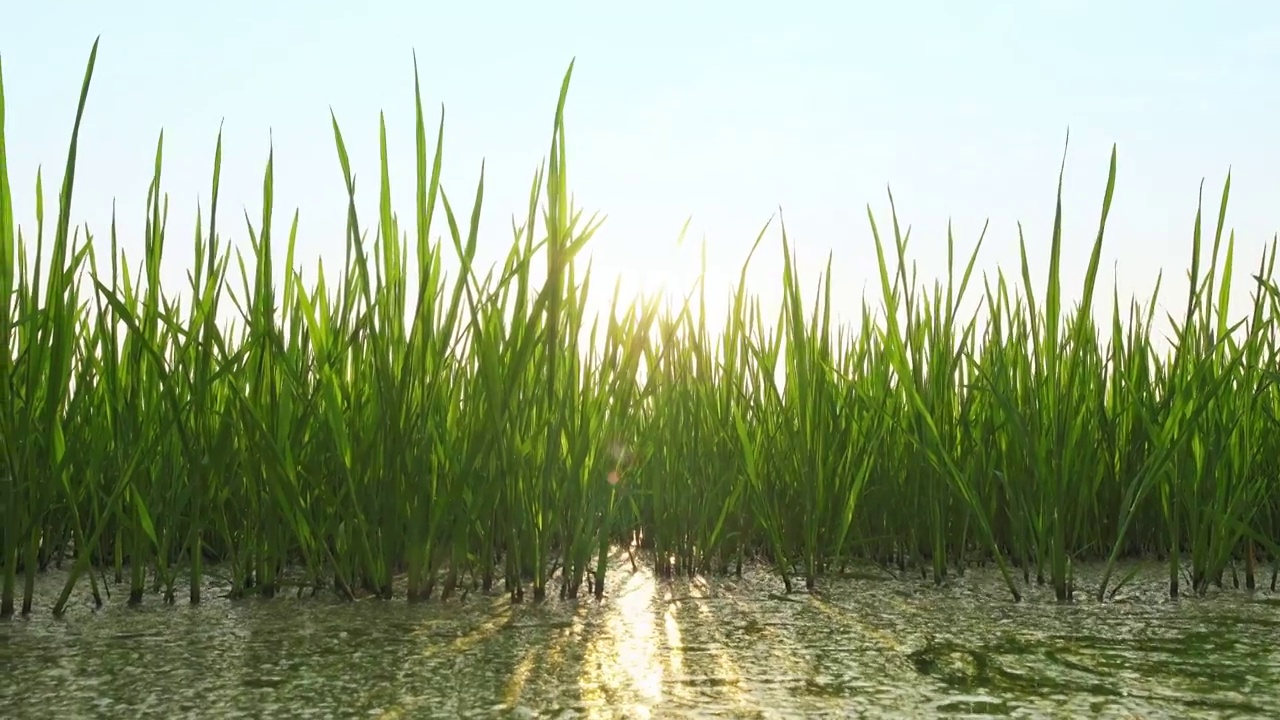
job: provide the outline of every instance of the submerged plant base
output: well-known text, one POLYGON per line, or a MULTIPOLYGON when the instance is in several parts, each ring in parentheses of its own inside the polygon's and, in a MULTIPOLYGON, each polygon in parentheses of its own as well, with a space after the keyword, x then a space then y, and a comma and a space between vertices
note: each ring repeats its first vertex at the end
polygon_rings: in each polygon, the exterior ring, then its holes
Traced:
MULTIPOLYGON (((259 582, 253 575, 241 576, 228 564, 207 564, 199 585, 200 602, 271 600, 282 602, 324 599, 341 602, 401 600, 413 605, 489 602, 502 598, 513 604, 571 602, 589 597, 609 603, 619 600, 606 591, 606 576, 588 573, 590 593, 574 593, 555 563, 546 577, 548 586, 539 594, 531 584, 532 573, 510 578, 501 575, 487 583, 478 575, 443 570, 416 595, 407 573, 398 569, 383 588, 365 584, 345 589, 335 576, 310 576, 305 567, 293 565, 280 568, 269 585, 259 582)), ((971 562, 938 580, 931 578, 926 565, 901 569, 854 558, 816 578, 805 577, 804 590, 781 583, 774 563, 765 555, 752 557, 743 567, 720 572, 696 573, 662 573, 662 565, 636 555, 633 548, 615 546, 608 557, 609 575, 633 576, 640 572, 661 587, 712 584, 728 587, 748 579, 763 599, 803 603, 806 596, 825 597, 831 593, 857 592, 857 588, 891 587, 908 596, 948 593, 982 584, 989 589, 993 571, 999 574, 994 562, 971 562)), ((192 576, 186 571, 167 577, 143 569, 144 587, 131 587, 132 567, 126 565, 123 573, 98 573, 90 591, 79 593, 78 605, 107 610, 118 595, 128 606, 175 604, 181 595, 177 588, 190 587, 192 576)), ((1109 587, 1107 601, 1160 602, 1157 557, 1121 561, 1123 580, 1109 587)), ((1196 599, 1226 593, 1275 603, 1276 575, 1272 573, 1269 586, 1246 587, 1241 570, 1234 566, 1221 577, 1197 587, 1196 599)), ((1019 600, 1063 602, 1047 579, 1020 574, 1019 600)), ((1102 560, 1084 564, 1076 585, 1088 589, 1098 586, 1108 567, 1102 560)), ((56 582, 65 582, 70 576, 66 569, 51 569, 37 576, 46 596, 56 582)), ((1092 595, 1070 593, 1067 602, 1087 601, 1092 595)), ((801 575, 794 567, 786 576, 794 579, 801 575)))
POLYGON ((226 571, 230 595, 272 597, 322 584, 343 597, 453 598, 500 591, 515 601, 606 595, 606 574, 645 566, 666 579, 740 573, 764 557, 786 590, 820 588, 833 569, 868 557, 943 586, 976 561, 991 563, 1014 600, 1044 584, 1059 602, 1112 596, 1129 581, 1121 561, 1157 551, 1167 559, 1169 596, 1275 581, 1280 556, 1279 289, 1274 281, 1275 241, 1257 262, 1250 311, 1237 321, 1230 310, 1236 239, 1223 233, 1230 178, 1224 187, 1207 260, 1197 207, 1185 312, 1172 317, 1171 349, 1158 351, 1157 296, 1123 305, 1113 288, 1110 320, 1098 326, 1093 296, 1116 177, 1115 148, 1080 302, 1071 308, 1061 286, 1061 174, 1047 277, 1034 282, 1020 231, 1021 272, 981 278, 979 310, 961 314, 984 234, 960 269, 949 232, 947 281, 924 287, 908 270, 907 239, 890 200, 892 231, 883 235, 869 207, 881 291, 879 306, 864 300, 857 326, 833 321, 830 263, 813 294, 803 289, 785 225, 780 228, 782 306, 768 309, 745 286, 746 271, 768 232, 764 227, 745 260, 720 332, 709 331, 703 282, 678 307, 614 292, 607 315, 588 318, 591 271, 579 258, 601 224, 573 206, 567 180, 565 105, 573 65, 560 84, 548 161, 534 176, 527 211, 499 268, 475 267, 485 176, 463 218, 440 183, 444 124, 429 138, 415 71, 415 204, 406 222, 392 210, 385 127, 380 128, 378 211, 372 220, 357 213, 354 173, 336 116, 332 122, 339 177, 348 191, 345 264, 304 283, 297 256, 298 216, 282 226, 274 208, 274 154, 266 160, 260 211, 235 250, 218 222, 222 137, 215 144, 210 195, 196 218, 188 287, 161 287, 159 270, 168 238, 161 134, 148 198, 142 264, 125 259, 115 232, 93 236, 71 224, 77 145, 98 47, 95 42, 85 74, 52 231, 46 234, 41 174, 34 230, 16 226, 4 146, 2 66, 0 70, 0 373, 0 556, 0 616, 31 612, 37 575, 60 562, 68 570, 52 611, 59 615, 82 582, 100 599, 112 570, 134 604, 155 593, 201 601, 206 573, 226 571), (1102 575, 1086 584, 1077 569, 1090 559, 1104 562, 1102 575), (446 243, 459 267, 442 263, 446 243))

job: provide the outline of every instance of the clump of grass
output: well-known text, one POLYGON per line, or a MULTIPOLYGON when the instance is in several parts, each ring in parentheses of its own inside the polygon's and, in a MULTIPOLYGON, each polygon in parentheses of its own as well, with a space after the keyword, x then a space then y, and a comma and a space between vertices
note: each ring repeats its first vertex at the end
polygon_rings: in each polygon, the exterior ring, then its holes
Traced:
POLYGON ((982 238, 960 270, 949 233, 947 282, 923 286, 908 263, 909 237, 893 211, 889 238, 867 208, 878 256, 880 306, 864 302, 858 329, 833 322, 831 262, 811 295, 802 287, 785 227, 781 228, 781 307, 765 308, 744 281, 770 227, 763 228, 744 263, 720 334, 710 332, 702 282, 679 305, 663 307, 655 297, 624 303, 615 284, 608 315, 588 318, 591 272, 578 259, 600 225, 570 201, 564 111, 573 65, 559 88, 548 163, 535 174, 526 214, 501 265, 476 267, 484 174, 466 211, 440 184, 444 118, 431 138, 416 87, 415 212, 406 225, 391 207, 385 126, 381 129, 379 207, 372 224, 357 215, 351 163, 336 116, 333 137, 348 201, 345 263, 305 284, 295 262, 298 215, 277 235, 272 155, 266 160, 260 217, 246 220, 247 248, 231 245, 218 218, 222 140, 215 144, 208 212, 194 218, 194 265, 180 297, 160 285, 159 267, 169 235, 162 183, 163 134, 157 143, 140 266, 130 266, 111 224, 107 257, 101 239, 70 225, 76 149, 98 45, 87 66, 48 253, 40 174, 34 239, 15 225, 4 145, 4 95, 0 65, 0 297, 0 440, 0 616, 13 615, 21 577, 22 613, 30 613, 36 572, 69 559, 71 572, 53 610, 60 614, 81 577, 103 603, 98 571, 113 571, 134 604, 155 592, 172 603, 182 580, 197 603, 207 562, 227 567, 233 596, 278 594, 294 570, 308 587, 390 597, 399 578, 410 602, 501 588, 514 599, 602 594, 611 547, 635 543, 663 575, 740 571, 753 558, 772 562, 788 592, 800 575, 811 590, 823 575, 860 557, 914 569, 938 582, 976 562, 995 562, 1015 600, 1034 577, 1066 602, 1076 593, 1075 563, 1106 560, 1100 598, 1124 583, 1110 571, 1119 558, 1156 554, 1169 559, 1171 595, 1179 595, 1184 569, 1196 594, 1228 582, 1256 588, 1260 558, 1280 562, 1276 346, 1280 291, 1273 279, 1276 244, 1260 259, 1250 314, 1234 324, 1229 313, 1235 235, 1223 236, 1230 181, 1224 186, 1209 261, 1202 267, 1202 216, 1195 216, 1189 298, 1166 353, 1153 342, 1156 295, 1123 313, 1117 292, 1110 327, 1095 327, 1093 306, 1100 254, 1116 179, 1115 151, 1079 305, 1065 309, 1059 273, 1064 231, 1059 199, 1044 285, 1033 280, 1021 236, 1021 278, 981 277, 981 310, 961 316, 982 238), (460 265, 451 280, 442 269, 446 244, 460 265), (283 246, 284 282, 272 284, 283 246))

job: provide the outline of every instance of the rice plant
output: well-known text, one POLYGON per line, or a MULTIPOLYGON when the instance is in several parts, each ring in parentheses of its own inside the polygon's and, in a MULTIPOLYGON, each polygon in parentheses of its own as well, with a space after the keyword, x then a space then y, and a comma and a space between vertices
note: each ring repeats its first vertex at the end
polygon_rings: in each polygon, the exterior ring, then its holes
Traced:
POLYGON ((1201 211, 1197 208, 1185 313, 1169 319, 1170 347, 1161 350, 1154 312, 1158 295, 1124 305, 1114 287, 1110 324, 1095 323, 1098 265, 1117 176, 1115 149, 1080 300, 1071 308, 1060 279, 1063 238, 1060 177, 1047 278, 1032 277, 1022 234, 1019 276, 976 277, 973 269, 987 231, 966 254, 948 233, 948 277, 931 285, 917 279, 892 197, 890 233, 867 211, 878 257, 879 304, 864 299, 858 326, 836 322, 830 261, 814 287, 804 287, 785 226, 773 251, 766 224, 743 263, 720 331, 712 333, 701 281, 680 302, 623 298, 615 283, 607 314, 587 316, 593 276, 583 254, 602 224, 570 201, 565 116, 572 64, 559 87, 547 164, 538 169, 503 263, 477 267, 484 174, 467 205, 441 185, 444 120, 429 134, 415 72, 415 205, 408 221, 392 209, 385 124, 381 126, 377 217, 359 216, 354 178, 339 121, 332 117, 337 173, 348 194, 344 263, 306 282, 298 268, 298 215, 281 224, 274 206, 274 156, 264 166, 260 214, 232 232, 218 214, 222 137, 214 145, 210 193, 191 226, 195 261, 184 288, 163 288, 158 270, 171 233, 163 184, 164 134, 157 140, 139 264, 124 256, 114 222, 106 239, 71 224, 77 145, 99 47, 95 41, 85 73, 52 230, 47 230, 42 177, 36 174, 35 229, 16 226, 4 142, 3 65, 0 90, 0 382, 0 616, 31 612, 36 573, 55 565, 69 569, 53 613, 63 613, 77 583, 88 582, 95 601, 123 583, 133 604, 152 594, 198 603, 208 567, 218 565, 234 598, 329 589, 347 597, 404 595, 412 602, 501 589, 514 600, 601 595, 619 546, 664 575, 741 572, 745 563, 769 562, 788 592, 802 576, 807 590, 854 561, 869 560, 942 582, 976 563, 994 563, 1015 600, 1035 581, 1070 602, 1080 561, 1106 562, 1099 598, 1126 583, 1112 571, 1121 558, 1156 556, 1168 561, 1171 595, 1229 585, 1254 590, 1268 558, 1273 589, 1280 556, 1280 393, 1276 366, 1280 289, 1273 279, 1276 243, 1258 260, 1249 314, 1232 321, 1229 287, 1237 264, 1234 234, 1224 234, 1230 180, 1223 187, 1209 259, 1204 262, 1201 211), (784 299, 772 309, 746 286, 747 267, 773 257, 784 299), (977 292, 980 308, 965 316, 959 308, 977 292), (446 252, 459 263, 452 276, 443 269, 446 252))

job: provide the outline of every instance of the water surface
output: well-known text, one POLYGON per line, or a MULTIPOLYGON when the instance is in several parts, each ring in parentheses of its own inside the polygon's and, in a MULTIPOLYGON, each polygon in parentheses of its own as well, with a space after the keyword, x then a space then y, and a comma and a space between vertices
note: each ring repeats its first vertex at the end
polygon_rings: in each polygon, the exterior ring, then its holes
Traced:
MULTIPOLYGON (((326 598, 219 600, 214 576, 206 604, 168 606, 150 595, 141 607, 125 607, 120 586, 104 610, 92 611, 84 587, 66 617, 56 621, 47 612, 65 576, 41 576, 38 609, 32 617, 0 623, 0 718, 285 717, 564 717, 994 717, 1235 718, 1280 716, 1280 596, 1231 590, 1174 602, 1163 599, 1167 571, 1149 566, 1114 601, 1098 605, 1082 591, 1075 605, 1058 606, 1047 588, 1030 587, 1025 602, 1012 604, 994 571, 974 570, 940 588, 914 577, 898 579, 872 573, 821 582, 820 594, 781 596, 778 579, 761 570, 738 578, 656 581, 645 568, 634 572, 623 562, 610 572, 606 599, 511 605, 503 595, 409 605, 402 599, 341 602, 326 598)), ((1085 570, 1083 588, 1097 575, 1085 570)))

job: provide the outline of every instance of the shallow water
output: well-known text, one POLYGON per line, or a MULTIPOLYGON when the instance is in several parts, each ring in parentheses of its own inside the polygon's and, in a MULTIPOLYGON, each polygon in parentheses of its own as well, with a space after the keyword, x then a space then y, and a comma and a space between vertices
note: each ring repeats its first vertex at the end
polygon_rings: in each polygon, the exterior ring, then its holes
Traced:
MULTIPOLYGON (((475 596, 445 604, 285 598, 168 606, 150 596, 141 608, 125 608, 120 587, 105 609, 94 612, 84 591, 66 617, 55 621, 47 612, 64 577, 51 573, 40 580, 40 605, 33 617, 0 623, 0 717, 376 717, 1143 717, 1280 717, 1280 596, 1269 592, 1222 591, 1202 599, 1164 600, 1165 569, 1150 565, 1112 602, 1098 606, 1082 591, 1076 604, 1060 607, 1047 588, 1030 588, 1025 602, 1013 604, 993 571, 972 571, 940 588, 916 579, 826 579, 819 595, 780 596, 777 579, 763 572, 743 578, 663 581, 619 563, 609 577, 606 600, 512 605, 504 598, 475 596)), ((1086 590, 1096 573, 1081 572, 1086 590)))

